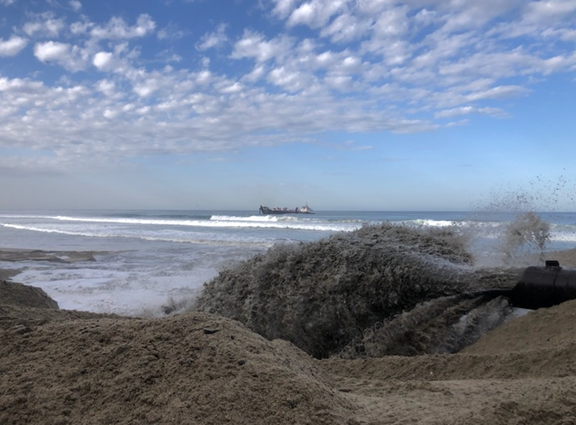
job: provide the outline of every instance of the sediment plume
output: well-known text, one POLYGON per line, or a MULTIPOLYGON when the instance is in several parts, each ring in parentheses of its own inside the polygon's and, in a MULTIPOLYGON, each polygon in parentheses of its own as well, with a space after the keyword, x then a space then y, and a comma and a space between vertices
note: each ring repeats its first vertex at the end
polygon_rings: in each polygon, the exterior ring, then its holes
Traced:
POLYGON ((515 219, 506 226, 502 239, 500 248, 503 254, 503 261, 507 264, 511 264, 519 257, 531 252, 537 252, 539 256, 539 261, 543 262, 546 246, 550 239, 550 225, 544 221, 534 212, 527 212, 518 215, 515 219))
MULTIPOLYGON (((280 245, 231 269, 222 272, 205 286, 195 306, 198 311, 214 313, 237 320, 268 339, 286 339, 316 358, 324 358, 338 353, 354 340, 361 339, 366 330, 422 303, 434 299, 493 289, 496 281, 500 288, 511 289, 518 276, 517 272, 476 271, 472 268, 473 257, 466 249, 466 242, 459 234, 449 230, 418 229, 389 224, 366 226, 353 232, 338 234, 319 241, 305 244, 280 245), (496 274, 499 279, 485 279, 496 274)), ((472 309, 453 307, 463 315, 472 309)), ((459 302, 449 297, 445 302, 452 305, 459 302)), ((426 348, 415 353, 429 352, 426 348)))

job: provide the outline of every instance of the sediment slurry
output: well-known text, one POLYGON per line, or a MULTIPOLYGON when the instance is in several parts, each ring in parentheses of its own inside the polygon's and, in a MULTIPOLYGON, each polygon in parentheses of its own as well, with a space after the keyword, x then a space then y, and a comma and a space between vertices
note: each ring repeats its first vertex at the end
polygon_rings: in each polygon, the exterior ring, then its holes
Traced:
POLYGON ((514 316, 514 311, 505 297, 494 297, 490 291, 485 294, 475 296, 470 294, 442 297, 422 303, 412 309, 375 324, 362 332, 362 336, 352 340, 338 355, 343 358, 351 359, 365 357, 379 357, 391 355, 413 356, 424 354, 433 354, 454 353, 475 342, 486 332, 496 328, 514 316))
POLYGON ((347 396, 364 407, 363 413, 366 423, 383 424, 417 423, 424 424, 508 424, 512 423, 567 424, 576 422, 576 366, 573 360, 576 353, 576 300, 552 308, 535 311, 511 321, 482 337, 480 341, 458 353, 449 355, 393 356, 347 360, 333 358, 321 361, 325 372, 334 378, 336 385, 344 389, 347 396))
MULTIPOLYGON (((347 356, 354 356, 349 343, 362 339, 365 331, 384 322, 391 328, 390 319, 430 300, 497 289, 510 289, 516 282, 521 272, 514 270, 475 270, 472 266, 473 258, 466 250, 465 242, 461 236, 449 230, 414 229, 395 225, 384 224, 379 226, 367 226, 353 232, 336 235, 313 243, 276 246, 267 252, 221 273, 206 285, 195 307, 200 311, 214 313, 237 320, 269 339, 280 338, 288 340, 316 358, 325 358, 338 353, 347 346, 347 356)), ((476 302, 459 298, 448 298, 444 304, 457 303, 461 308, 445 319, 453 324, 466 312, 495 297, 497 293, 488 296, 484 295, 476 302)), ((438 351, 451 351, 462 346, 462 341, 438 345, 438 351), (441 345, 453 347, 445 350, 441 345)), ((434 351, 432 345, 420 349, 405 338, 412 347, 405 350, 419 354, 434 351)), ((356 344, 359 356, 371 351, 356 344)), ((450 323, 436 323, 445 329, 450 323)), ((396 343, 400 342, 397 332, 396 343)), ((389 353, 383 348, 382 354, 389 353)))

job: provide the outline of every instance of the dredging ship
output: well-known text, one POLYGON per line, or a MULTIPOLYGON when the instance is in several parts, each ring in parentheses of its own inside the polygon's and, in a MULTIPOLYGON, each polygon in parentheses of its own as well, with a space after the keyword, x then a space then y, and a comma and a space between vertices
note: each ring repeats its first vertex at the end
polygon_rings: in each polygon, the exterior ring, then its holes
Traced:
POLYGON ((297 207, 293 209, 274 207, 276 208, 268 208, 270 207, 260 205, 259 212, 264 215, 277 214, 315 214, 312 208, 307 205, 301 207, 297 207))

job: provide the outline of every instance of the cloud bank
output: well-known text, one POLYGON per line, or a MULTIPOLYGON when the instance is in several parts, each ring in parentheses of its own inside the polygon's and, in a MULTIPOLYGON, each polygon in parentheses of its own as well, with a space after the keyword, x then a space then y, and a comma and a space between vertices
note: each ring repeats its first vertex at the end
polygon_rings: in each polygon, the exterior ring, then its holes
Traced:
MULTIPOLYGON (((506 101, 530 96, 536 82, 576 72, 576 0, 509 1, 493 0, 448 1, 432 0, 385 1, 377 0, 270 0, 260 2, 260 19, 267 22, 266 29, 216 21, 211 30, 199 36, 177 25, 161 23, 154 15, 112 16, 101 23, 90 19, 79 1, 68 2, 69 15, 58 9, 26 15, 26 21, 0 40, 0 56, 5 60, 37 61, 38 71, 0 73, 0 148, 19 153, 22 164, 36 161, 45 167, 88 162, 108 162, 155 155, 184 155, 308 141, 325 132, 364 133, 386 132, 403 133, 425 132, 461 124, 460 118, 482 115, 497 119, 509 118, 506 101), (187 49, 167 49, 166 40, 186 39, 187 49)), ((12 1, 2 0, 0 7, 8 9, 19 6, 12 1)))

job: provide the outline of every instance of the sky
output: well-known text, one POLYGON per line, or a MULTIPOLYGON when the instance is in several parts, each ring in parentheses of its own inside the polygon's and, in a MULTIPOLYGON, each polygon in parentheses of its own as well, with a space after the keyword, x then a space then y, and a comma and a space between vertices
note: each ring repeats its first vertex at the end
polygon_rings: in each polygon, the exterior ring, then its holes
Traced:
POLYGON ((537 209, 576 211, 572 193, 576 193, 576 0, 137 0, 0 0, 0 209, 258 209, 259 205, 294 207, 307 203, 317 210, 466 210, 517 194, 540 202, 537 209))

